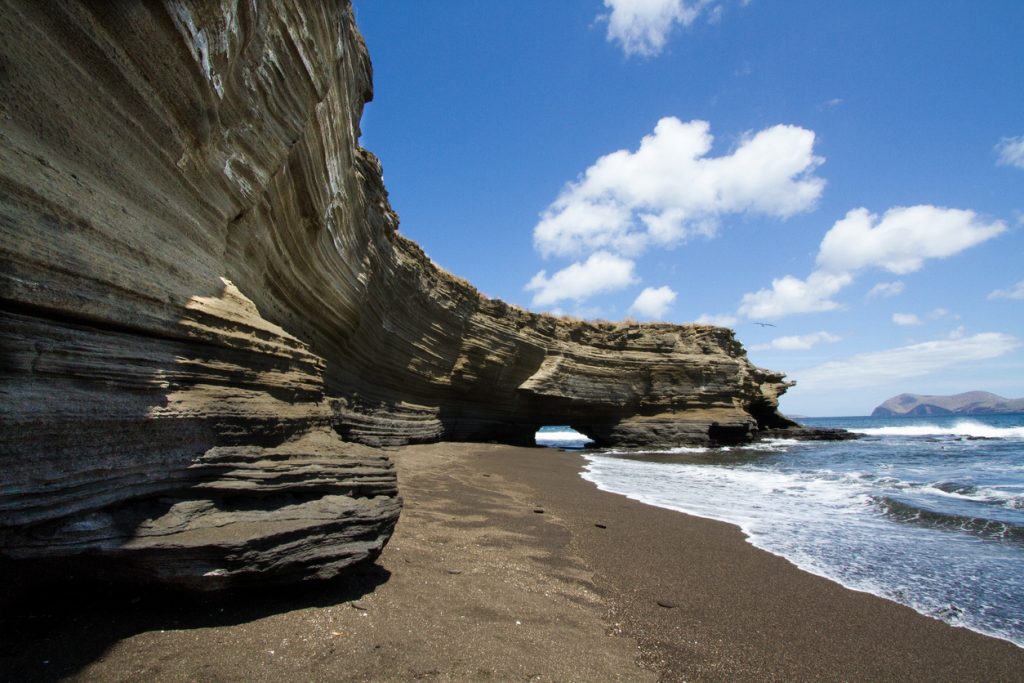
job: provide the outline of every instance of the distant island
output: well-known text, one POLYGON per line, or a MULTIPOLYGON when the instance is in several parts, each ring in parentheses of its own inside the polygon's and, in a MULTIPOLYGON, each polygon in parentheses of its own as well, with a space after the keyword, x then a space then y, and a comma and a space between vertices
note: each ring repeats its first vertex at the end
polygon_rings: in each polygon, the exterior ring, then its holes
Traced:
POLYGON ((872 411, 871 417, 958 415, 997 414, 1024 412, 1024 398, 1016 399, 1008 399, 989 392, 972 391, 948 396, 923 395, 904 393, 888 399, 872 411))

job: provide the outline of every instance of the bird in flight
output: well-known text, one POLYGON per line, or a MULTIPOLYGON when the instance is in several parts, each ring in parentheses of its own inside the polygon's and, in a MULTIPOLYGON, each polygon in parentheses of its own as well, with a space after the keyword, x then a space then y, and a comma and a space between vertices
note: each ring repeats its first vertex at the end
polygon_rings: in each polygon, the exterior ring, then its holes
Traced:
POLYGON ((762 322, 755 322, 754 324, 758 325, 762 327, 778 327, 775 325, 770 323, 762 322))

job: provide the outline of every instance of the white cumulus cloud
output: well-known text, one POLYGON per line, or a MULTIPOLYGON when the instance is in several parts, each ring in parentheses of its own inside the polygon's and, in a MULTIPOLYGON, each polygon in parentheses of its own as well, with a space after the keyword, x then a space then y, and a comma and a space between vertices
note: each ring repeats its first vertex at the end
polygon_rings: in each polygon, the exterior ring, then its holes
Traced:
POLYGON ((1006 227, 1002 221, 984 222, 973 211, 922 205, 889 209, 881 218, 862 207, 852 210, 829 230, 821 244, 817 260, 819 267, 835 272, 851 272, 870 267, 879 267, 899 275, 919 270, 927 259, 945 258, 992 238, 1005 231, 1006 227))
POLYGON ((884 282, 876 284, 867 294, 867 298, 887 298, 899 295, 905 290, 905 284, 901 281, 896 281, 892 282, 884 282))
POLYGON ((660 53, 666 44, 669 33, 676 24, 687 26, 693 23, 709 3, 708 0, 604 0, 605 7, 611 10, 606 18, 608 22, 607 40, 619 43, 626 55, 654 56, 660 53))
POLYGON ((832 392, 838 390, 890 385, 911 378, 925 376, 955 365, 1000 357, 1020 347, 1020 339, 1007 334, 990 332, 956 338, 925 342, 887 350, 856 355, 846 359, 828 362, 800 372, 790 373, 803 392, 832 392))
POLYGON ((733 327, 738 323, 738 319, 734 316, 726 314, 710 314, 704 313, 694 322, 698 324, 714 325, 724 327, 733 327))
POLYGON ((991 299, 995 299, 1004 298, 1009 299, 1024 300, 1024 280, 1019 281, 1009 289, 998 289, 989 293, 988 298, 991 299))
POLYGON ((1024 136, 1004 138, 996 145, 996 150, 999 155, 998 164, 1024 169, 1024 136))
POLYGON ((779 337, 766 344, 752 346, 752 350, 769 350, 767 349, 787 351, 807 350, 823 343, 835 343, 841 341, 841 337, 825 331, 820 331, 811 334, 779 337))
POLYGON ((539 271, 524 288, 535 293, 533 299, 533 306, 549 306, 563 300, 581 301, 597 293, 617 290, 638 282, 634 272, 635 265, 633 261, 602 251, 592 254, 584 263, 576 262, 548 277, 546 271, 539 271))
POLYGON ((778 318, 795 314, 829 311, 839 308, 839 304, 830 299, 853 280, 850 274, 834 274, 816 270, 804 281, 789 275, 773 280, 771 288, 743 295, 738 311, 749 319, 764 318, 778 318))
MULTIPOLYGON (((822 240, 817 258, 818 268, 804 280, 789 275, 773 280, 772 287, 743 295, 738 311, 749 318, 777 318, 792 314, 829 311, 840 307, 831 297, 851 283, 858 272, 870 268, 881 268, 897 274, 909 273, 920 269, 926 260, 949 257, 998 235, 1007 229, 1002 221, 985 222, 972 211, 920 205, 892 208, 880 217, 863 208, 854 209, 834 224, 822 240)), ((880 292, 902 290, 901 282, 884 285, 880 292)))
POLYGON ((611 250, 626 255, 637 255, 651 245, 672 246, 696 235, 711 236, 717 231, 720 217, 727 214, 754 213, 785 218, 813 208, 826 183, 813 172, 824 160, 813 154, 814 132, 796 126, 778 125, 747 136, 732 153, 716 157, 708 156, 713 141, 707 121, 683 122, 673 116, 659 120, 653 133, 644 137, 636 151, 620 150, 599 158, 576 182, 570 183, 544 212, 534 230, 534 244, 543 256, 576 256, 597 250, 611 250))
POLYGON ((892 320, 896 325, 905 326, 923 325, 923 322, 918 315, 910 313, 911 314, 899 313, 894 313, 892 316, 892 320))
POLYGON ((663 318, 668 309, 677 297, 677 293, 667 286, 657 288, 649 287, 644 289, 637 297, 630 308, 631 311, 643 317, 651 319, 663 318))

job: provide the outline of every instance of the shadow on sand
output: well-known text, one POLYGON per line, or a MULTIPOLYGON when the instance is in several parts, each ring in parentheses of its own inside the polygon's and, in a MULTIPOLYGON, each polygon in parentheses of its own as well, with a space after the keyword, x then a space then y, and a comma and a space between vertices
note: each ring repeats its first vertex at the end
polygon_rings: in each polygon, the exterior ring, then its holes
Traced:
POLYGON ((292 611, 316 607, 326 607, 354 600, 371 593, 390 578, 390 572, 376 564, 365 563, 330 581, 313 581, 298 586, 240 590, 221 594, 187 594, 160 588, 120 586, 90 583, 7 584, 0 595, 0 682, 57 681, 73 675, 100 658, 120 640, 149 631, 198 629, 241 624, 292 611))

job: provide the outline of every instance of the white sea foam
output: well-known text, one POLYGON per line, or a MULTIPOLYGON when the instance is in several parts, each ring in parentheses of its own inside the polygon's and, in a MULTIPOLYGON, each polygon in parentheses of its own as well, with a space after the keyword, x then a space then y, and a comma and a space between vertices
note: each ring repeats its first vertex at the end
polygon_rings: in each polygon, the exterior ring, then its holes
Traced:
POLYGON ((842 445, 800 451, 808 454, 797 468, 777 467, 775 455, 767 454, 740 465, 658 462, 589 453, 583 477, 601 488, 648 504, 738 525, 753 545, 786 558, 801 569, 830 579, 851 589, 868 592, 906 604, 924 614, 1008 640, 1024 647, 1024 617, 1019 609, 1024 579, 1018 572, 1003 573, 993 567, 1018 567, 1022 557, 1016 543, 987 542, 975 535, 892 521, 878 503, 879 491, 887 495, 942 495, 993 504, 1002 499, 1015 512, 1023 491, 1015 485, 966 487, 960 494, 933 488, 940 480, 915 481, 918 462, 912 459, 891 465, 880 462, 878 448, 864 442, 870 456, 850 467, 847 452, 842 445), (821 456, 826 451, 840 457, 821 456))
POLYGON ((584 477, 605 490, 618 492, 645 503, 699 516, 735 523, 749 534, 759 533, 777 525, 779 517, 785 517, 788 522, 799 525, 820 515, 824 506, 839 514, 852 505, 862 505, 867 497, 850 484, 857 479, 824 471, 802 475, 764 468, 748 467, 727 468, 687 464, 669 464, 638 461, 593 454, 587 456, 588 463, 584 477), (773 505, 769 502, 776 497, 785 498, 787 506, 773 505), (723 507, 722 500, 731 500, 737 503, 723 507))
POLYGON ((568 429, 553 431, 538 431, 535 436, 535 441, 538 446, 554 447, 559 448, 584 448, 589 444, 593 443, 588 437, 574 430, 568 429))
POLYGON ((800 443, 799 441, 790 439, 767 439, 763 441, 737 446, 722 446, 714 447, 692 446, 681 446, 661 449, 647 450, 622 450, 610 449, 602 451, 603 455, 612 456, 624 455, 629 456, 697 454, 721 454, 739 451, 766 452, 783 452, 790 446, 800 443))
POLYGON ((610 449, 601 452, 605 455, 612 456, 622 455, 633 456, 656 455, 691 454, 697 454, 713 452, 713 449, 706 447, 693 447, 682 446, 665 449, 649 450, 618 450, 610 449))
POLYGON ((871 436, 893 436, 912 437, 935 436, 955 436, 1000 439, 1024 439, 1024 427, 1000 427, 988 425, 971 420, 961 420, 950 426, 944 426, 933 424, 920 424, 891 426, 868 428, 851 428, 852 431, 871 436))
POLYGON ((722 449, 725 450, 741 450, 771 452, 779 452, 787 450, 788 447, 799 443, 799 441, 791 439, 765 439, 765 440, 749 444, 722 449))

